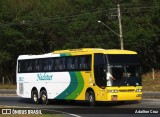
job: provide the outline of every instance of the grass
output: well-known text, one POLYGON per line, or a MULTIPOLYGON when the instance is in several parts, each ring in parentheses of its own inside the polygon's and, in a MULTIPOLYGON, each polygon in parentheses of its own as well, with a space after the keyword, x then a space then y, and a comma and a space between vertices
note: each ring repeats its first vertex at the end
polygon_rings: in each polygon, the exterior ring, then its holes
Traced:
POLYGON ((155 79, 153 79, 152 72, 147 73, 142 75, 142 79, 143 91, 160 91, 160 71, 155 71, 155 79))
POLYGON ((5 85, 1 84, 0 85, 0 89, 16 89, 16 85, 6 84, 5 85))

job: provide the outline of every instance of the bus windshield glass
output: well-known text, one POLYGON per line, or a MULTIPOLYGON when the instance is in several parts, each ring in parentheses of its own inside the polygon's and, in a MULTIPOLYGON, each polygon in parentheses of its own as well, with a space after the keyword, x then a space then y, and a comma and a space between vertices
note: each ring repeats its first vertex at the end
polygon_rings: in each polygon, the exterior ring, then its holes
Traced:
POLYGON ((109 65, 108 66, 108 71, 112 76, 114 78, 112 84, 112 86, 141 86, 140 68, 140 65, 138 60, 138 56, 136 55, 107 55, 109 65))

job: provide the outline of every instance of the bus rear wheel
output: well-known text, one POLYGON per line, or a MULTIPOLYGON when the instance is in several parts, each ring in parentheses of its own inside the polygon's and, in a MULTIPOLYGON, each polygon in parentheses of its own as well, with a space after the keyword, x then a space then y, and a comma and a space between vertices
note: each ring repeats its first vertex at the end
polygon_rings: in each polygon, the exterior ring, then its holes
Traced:
POLYGON ((47 105, 49 101, 48 102, 48 98, 46 90, 42 90, 41 93, 40 97, 41 101, 41 103, 47 105))
POLYGON ((31 97, 34 103, 37 104, 39 103, 38 92, 37 90, 33 90, 32 93, 32 97, 31 97))

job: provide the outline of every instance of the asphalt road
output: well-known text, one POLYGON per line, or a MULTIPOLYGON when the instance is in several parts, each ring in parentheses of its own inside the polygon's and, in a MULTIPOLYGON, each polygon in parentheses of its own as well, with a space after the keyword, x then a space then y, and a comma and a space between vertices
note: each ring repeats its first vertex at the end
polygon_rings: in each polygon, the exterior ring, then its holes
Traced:
POLYGON ((14 89, 0 89, 0 95, 9 94, 16 94, 16 90, 14 89))
POLYGON ((0 96, 0 105, 6 106, 12 108, 16 107, 25 108, 40 109, 44 111, 41 113, 46 113, 63 114, 66 116, 82 117, 82 116, 86 117, 91 116, 104 116, 108 115, 109 116, 116 117, 122 116, 122 117, 126 116, 127 117, 128 115, 132 117, 156 117, 160 116, 160 99, 144 99, 141 101, 135 101, 125 102, 124 104, 114 103, 99 103, 94 107, 89 107, 87 103, 86 102, 70 101, 51 101, 49 105, 33 104, 31 99, 27 99, 15 96, 0 96), (151 113, 153 112, 157 113, 155 114, 151 113))
MULTIPOLYGON (((159 99, 160 99, 160 92, 154 92, 148 91, 150 92, 144 91, 143 93, 143 97, 144 99, 147 98, 147 99, 150 98, 154 99, 152 98, 159 99)), ((16 90, 14 89, 0 89, 0 95, 16 95, 16 90)))

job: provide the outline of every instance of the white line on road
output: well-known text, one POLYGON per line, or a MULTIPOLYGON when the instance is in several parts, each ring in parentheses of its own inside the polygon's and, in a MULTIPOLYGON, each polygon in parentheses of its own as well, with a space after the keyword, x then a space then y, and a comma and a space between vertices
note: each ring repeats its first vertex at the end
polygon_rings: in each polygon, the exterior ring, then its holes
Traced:
POLYGON ((53 110, 47 109, 43 109, 43 110, 56 112, 60 113, 65 114, 76 117, 82 117, 80 116, 75 114, 69 113, 63 111, 53 110))

